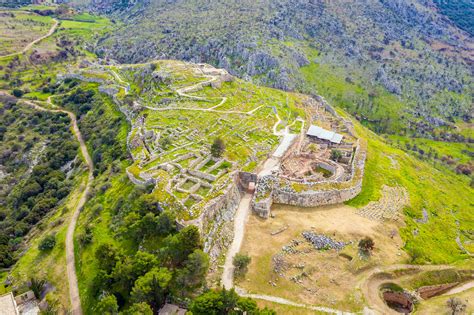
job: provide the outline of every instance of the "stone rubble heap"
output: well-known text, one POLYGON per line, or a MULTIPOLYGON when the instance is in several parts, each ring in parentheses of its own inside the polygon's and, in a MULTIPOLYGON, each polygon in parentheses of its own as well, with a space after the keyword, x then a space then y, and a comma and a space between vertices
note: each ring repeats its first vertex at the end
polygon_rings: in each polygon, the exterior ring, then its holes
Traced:
POLYGON ((342 242, 336 241, 322 234, 318 234, 308 231, 306 231, 302 233, 303 236, 308 242, 312 243, 315 248, 319 250, 324 249, 331 249, 342 250, 346 245, 346 243, 342 242))

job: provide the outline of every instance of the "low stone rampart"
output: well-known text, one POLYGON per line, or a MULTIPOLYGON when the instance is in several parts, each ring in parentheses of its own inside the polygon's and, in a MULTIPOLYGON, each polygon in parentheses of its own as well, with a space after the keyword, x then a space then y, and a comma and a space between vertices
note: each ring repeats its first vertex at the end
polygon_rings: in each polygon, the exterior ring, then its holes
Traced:
POLYGON ((273 197, 273 202, 277 203, 303 207, 313 207, 341 203, 349 200, 355 197, 360 193, 362 185, 362 181, 360 181, 350 188, 342 189, 321 190, 297 192, 290 192, 284 189, 277 187, 274 188, 272 193, 273 197))
POLYGON ((132 182, 136 185, 143 185, 145 186, 155 184, 155 180, 153 178, 149 178, 142 180, 141 180, 137 178, 127 169, 126 168, 126 173, 131 182, 132 182))
POLYGON ((214 181, 216 180, 216 176, 206 173, 194 170, 188 169, 188 173, 193 176, 197 177, 201 179, 212 181, 214 181))

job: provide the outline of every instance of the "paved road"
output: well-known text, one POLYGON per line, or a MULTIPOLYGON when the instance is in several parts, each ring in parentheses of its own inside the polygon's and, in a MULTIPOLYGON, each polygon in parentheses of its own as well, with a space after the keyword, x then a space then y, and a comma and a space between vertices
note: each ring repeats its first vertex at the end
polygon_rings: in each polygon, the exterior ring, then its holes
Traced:
MULTIPOLYGON (((47 109, 31 101, 22 100, 22 102, 39 110, 60 113, 66 113, 69 117, 71 119, 73 132, 80 145, 81 152, 84 158, 88 168, 88 176, 85 188, 74 210, 67 230, 66 239, 66 252, 67 272, 67 276, 69 284, 69 292, 71 304, 71 313, 74 315, 81 315, 82 311, 79 293, 75 264, 74 247, 74 233, 78 218, 81 210, 87 200, 93 178, 93 163, 86 146, 78 126, 76 117, 74 113, 60 109, 47 109)), ((53 106, 50 98, 48 98, 48 103, 53 106)))
POLYGON ((54 23, 53 25, 48 32, 48 33, 34 40, 26 45, 21 51, 14 53, 1 56, 0 57, 1 58, 11 57, 13 56, 20 55, 25 53, 33 47, 34 45, 50 36, 54 33, 56 29, 59 24, 58 20, 57 20, 53 18, 54 23))

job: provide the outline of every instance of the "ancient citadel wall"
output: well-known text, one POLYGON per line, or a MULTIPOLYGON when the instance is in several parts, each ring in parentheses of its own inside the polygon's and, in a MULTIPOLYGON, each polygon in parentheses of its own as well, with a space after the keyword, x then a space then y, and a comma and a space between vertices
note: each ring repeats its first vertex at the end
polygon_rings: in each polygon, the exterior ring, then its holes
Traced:
POLYGON ((204 251, 209 254, 211 262, 211 269, 215 271, 217 268, 217 259, 228 247, 232 241, 234 236, 233 225, 233 219, 239 204, 242 197, 242 190, 239 184, 239 178, 238 174, 234 174, 223 193, 209 202, 203 209, 198 219, 180 223, 184 225, 197 225, 204 240, 204 251))

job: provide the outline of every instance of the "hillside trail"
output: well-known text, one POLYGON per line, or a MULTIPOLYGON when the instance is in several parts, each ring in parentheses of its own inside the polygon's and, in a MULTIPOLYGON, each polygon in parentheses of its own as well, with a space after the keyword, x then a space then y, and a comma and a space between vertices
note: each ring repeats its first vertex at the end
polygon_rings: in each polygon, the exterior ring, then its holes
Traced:
MULTIPOLYGON (((79 143, 81 152, 87 165, 88 171, 88 176, 86 184, 80 198, 73 211, 72 216, 67 229, 66 240, 66 250, 67 276, 69 284, 69 292, 71 304, 71 313, 74 315, 81 315, 82 311, 79 293, 78 284, 75 266, 74 243, 74 232, 80 212, 86 201, 90 190, 93 178, 93 162, 88 152, 87 147, 78 126, 76 115, 69 111, 62 109, 51 109, 45 108, 32 101, 24 100, 20 100, 24 103, 40 111, 47 111, 57 113, 64 113, 68 115, 71 120, 73 133, 79 143)), ((49 97, 47 102, 51 107, 56 107, 52 102, 51 97, 49 97)))
POLYGON ((25 46, 22 50, 18 52, 0 56, 0 58, 4 58, 11 57, 18 55, 24 54, 29 50, 36 44, 52 35, 55 31, 59 24, 59 21, 53 18, 54 23, 48 32, 48 33, 32 41, 25 46))
POLYGON ((222 285, 227 289, 231 289, 233 286, 233 275, 234 271, 233 260, 234 257, 240 250, 244 236, 245 230, 246 221, 247 221, 250 208, 250 204, 252 199, 252 194, 246 193, 242 198, 240 202, 234 218, 234 237, 230 247, 229 248, 227 253, 222 276, 222 285))
POLYGON ((470 281, 460 286, 457 286, 442 294, 443 296, 457 294, 468 290, 474 288, 474 281, 470 281))
MULTIPOLYGON (((237 253, 239 253, 245 233, 245 228, 250 212, 251 202, 253 195, 247 192, 241 199, 234 217, 234 237, 226 255, 221 281, 225 289, 230 289, 234 286, 233 282, 234 278, 234 272, 233 259, 237 253)), ((267 175, 279 165, 279 159, 271 157, 266 160, 258 174, 259 177, 267 175)))

